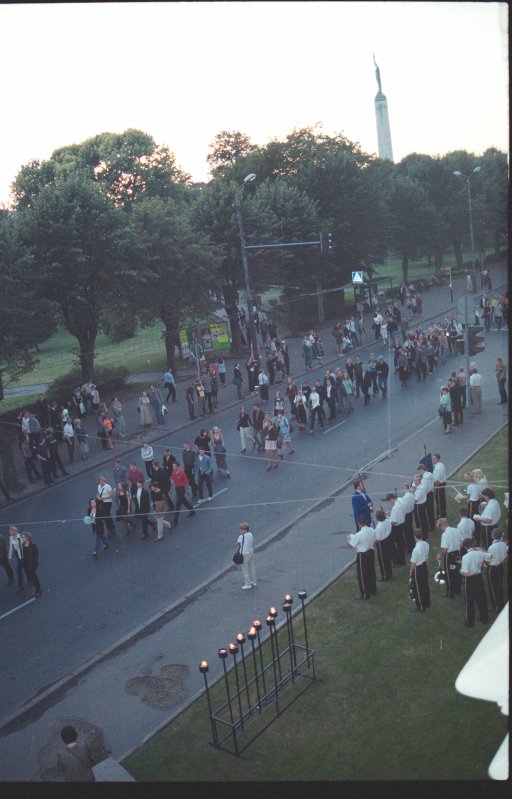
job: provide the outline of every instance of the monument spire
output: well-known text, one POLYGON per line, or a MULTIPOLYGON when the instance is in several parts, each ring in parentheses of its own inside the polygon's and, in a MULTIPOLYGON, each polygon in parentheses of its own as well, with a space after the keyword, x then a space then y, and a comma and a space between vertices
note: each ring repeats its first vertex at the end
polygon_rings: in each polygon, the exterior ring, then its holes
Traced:
POLYGON ((379 68, 375 59, 374 53, 373 58, 375 66, 375 73, 378 86, 378 91, 375 97, 375 108, 377 128, 378 150, 379 158, 393 161, 393 156, 387 102, 386 96, 382 92, 381 76, 379 68))

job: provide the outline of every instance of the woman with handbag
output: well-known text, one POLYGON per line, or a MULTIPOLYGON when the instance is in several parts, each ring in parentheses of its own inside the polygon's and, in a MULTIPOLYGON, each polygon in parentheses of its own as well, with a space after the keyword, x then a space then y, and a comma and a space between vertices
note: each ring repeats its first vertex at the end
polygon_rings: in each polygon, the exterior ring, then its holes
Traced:
POLYGON ((439 410, 439 415, 442 416, 444 429, 445 434, 451 433, 452 411, 451 399, 448 387, 442 385, 441 392, 439 410))
POLYGON ((243 559, 241 563, 244 582, 242 586, 242 590, 247 590, 257 586, 257 581, 254 561, 253 540, 253 536, 249 529, 249 524, 244 522, 239 525, 240 534, 237 540, 237 554, 241 555, 243 559))
POLYGON ((211 433, 211 439, 213 443, 213 449, 218 472, 223 471, 225 474, 226 478, 230 478, 230 473, 227 464, 225 442, 221 430, 218 426, 213 426, 211 433))
POLYGON ((150 405, 150 399, 146 391, 142 391, 142 394, 139 400, 138 406, 138 410, 140 414, 140 422, 141 426, 148 426, 152 425, 152 419, 150 405))

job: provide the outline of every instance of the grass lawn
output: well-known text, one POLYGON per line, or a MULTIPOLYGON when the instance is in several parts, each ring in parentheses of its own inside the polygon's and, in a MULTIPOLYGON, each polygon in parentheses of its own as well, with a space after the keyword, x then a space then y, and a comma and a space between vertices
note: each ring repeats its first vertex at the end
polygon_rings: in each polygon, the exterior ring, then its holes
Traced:
MULTIPOLYGON (((431 552, 430 571, 432 606, 425 615, 411 614, 412 603, 408 598, 408 568, 395 569, 392 582, 379 586, 377 597, 370 602, 354 602, 358 589, 355 568, 351 569, 308 605, 307 615, 309 644, 316 649, 316 682, 251 745, 240 759, 210 746, 211 732, 205 695, 123 763, 138 781, 175 781, 444 780, 486 780, 488 766, 507 731, 507 720, 495 704, 462 696, 455 691, 455 679, 488 628, 481 625, 469 630, 463 626, 464 612, 462 597, 448 603, 440 597, 444 587, 434 584, 435 556, 440 536, 438 531, 430 535, 431 552)), ((460 470, 460 474, 478 465, 491 480, 507 481, 507 431, 506 427, 460 470)), ((213 688, 212 701, 214 708, 226 698, 222 681, 213 688)), ((456 523, 456 503, 449 502, 449 520, 456 523)), ((301 622, 296 621, 296 640, 303 643, 301 622)))

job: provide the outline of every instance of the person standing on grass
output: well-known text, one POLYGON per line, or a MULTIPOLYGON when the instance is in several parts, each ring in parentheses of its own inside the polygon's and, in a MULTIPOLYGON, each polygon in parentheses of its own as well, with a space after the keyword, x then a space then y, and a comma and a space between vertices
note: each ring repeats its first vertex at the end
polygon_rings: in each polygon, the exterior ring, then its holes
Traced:
POLYGON ((488 557, 487 551, 476 547, 474 539, 468 538, 463 541, 462 547, 466 550, 466 554, 462 557, 461 568, 461 575, 464 579, 465 607, 465 626, 470 628, 474 626, 475 616, 475 604, 480 614, 478 620, 484 624, 489 622, 487 599, 482 574, 482 569, 488 557))
POLYGON ((382 509, 378 509, 375 514, 377 522, 375 528, 375 532, 376 540, 375 545, 382 581, 388 581, 392 579, 391 541, 391 523, 382 509))
POLYGON ((423 532, 417 528, 414 532, 415 546, 411 555, 410 568, 410 578, 412 585, 413 595, 415 602, 415 606, 411 612, 425 612, 430 605, 430 592, 428 580, 428 568, 429 546, 427 542, 423 540, 423 532))
POLYGON ((357 554, 357 574, 360 591, 360 595, 355 599, 369 599, 377 593, 374 557, 374 550, 376 539, 375 530, 366 524, 367 520, 365 515, 361 515, 357 520, 358 528, 358 532, 354 534, 348 534, 346 540, 348 546, 355 549, 357 554))
POLYGON ((441 455, 437 453, 432 454, 433 470, 432 474, 434 481, 434 488, 436 511, 437 517, 446 517, 446 470, 444 465, 441 461, 441 455))
POLYGON ((498 612, 502 610, 504 606, 503 579, 504 567, 504 562, 508 555, 508 547, 506 543, 502 541, 502 532, 497 528, 492 531, 492 543, 489 548, 487 554, 486 562, 488 566, 488 579, 489 595, 491 599, 492 612, 498 612))
POLYGON ((440 549, 441 559, 441 567, 446 575, 446 590, 442 597, 452 599, 461 592, 461 579, 458 564, 460 557, 460 548, 462 544, 463 538, 459 529, 455 527, 450 526, 446 518, 439 518, 437 524, 438 527, 441 532, 440 549))
POLYGON ((253 535, 250 531, 248 523, 242 522, 239 527, 240 535, 238 536, 237 543, 240 552, 243 556, 242 571, 244 582, 242 586, 242 590, 247 590, 257 586, 257 580, 254 562, 253 535))
POLYGON ((238 361, 235 365, 233 373, 233 383, 236 387, 238 400, 243 398, 242 389, 243 382, 243 378, 239 363, 238 361))

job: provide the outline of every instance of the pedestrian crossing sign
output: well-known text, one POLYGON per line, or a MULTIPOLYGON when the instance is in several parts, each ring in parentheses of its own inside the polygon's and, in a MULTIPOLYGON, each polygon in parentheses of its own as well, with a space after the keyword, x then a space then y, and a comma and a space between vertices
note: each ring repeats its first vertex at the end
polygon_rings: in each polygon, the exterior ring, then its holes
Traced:
POLYGON ((361 284, 361 286, 364 282, 363 275, 363 271, 353 271, 352 274, 352 283, 355 284, 361 284))

